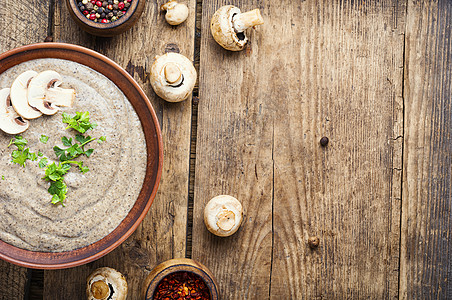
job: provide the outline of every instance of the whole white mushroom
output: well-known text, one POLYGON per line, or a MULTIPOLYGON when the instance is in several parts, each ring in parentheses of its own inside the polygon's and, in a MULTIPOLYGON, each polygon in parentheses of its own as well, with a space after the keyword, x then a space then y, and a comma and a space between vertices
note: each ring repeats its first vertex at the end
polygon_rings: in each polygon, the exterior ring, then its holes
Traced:
POLYGON ((161 6, 161 10, 166 12, 165 18, 167 22, 171 25, 178 25, 182 23, 187 19, 189 11, 187 5, 178 2, 174 0, 172 0, 162 5, 161 6))
POLYGON ((218 236, 225 237, 229 236, 235 233, 239 228, 241 224, 243 216, 243 209, 241 203, 235 198, 231 196, 227 195, 220 195, 213 198, 209 201, 205 207, 204 212, 204 221, 207 228, 210 232, 218 236))
POLYGON ((176 53, 167 53, 161 56, 157 56, 151 68, 150 77, 150 82, 156 94, 160 97, 169 102, 179 102, 187 99, 193 90, 196 81, 197 73, 191 61, 183 55, 176 53))
POLYGON ((86 291, 88 300, 126 300, 128 288, 127 283, 125 277, 121 273, 116 270, 112 268, 107 267, 103 267, 97 269, 88 276, 87 283, 87 287, 86 291))

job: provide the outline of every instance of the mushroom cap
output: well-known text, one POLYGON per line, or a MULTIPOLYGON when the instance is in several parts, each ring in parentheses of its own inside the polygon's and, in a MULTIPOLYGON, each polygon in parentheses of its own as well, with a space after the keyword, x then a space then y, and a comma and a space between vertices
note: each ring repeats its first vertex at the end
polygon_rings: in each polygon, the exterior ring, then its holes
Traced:
POLYGON ((23 132, 29 128, 29 122, 18 115, 11 104, 10 97, 10 88, 5 88, 0 90, 0 129, 8 134, 18 134, 23 132))
POLYGON ((87 281, 87 287, 86 291, 88 300, 104 300, 108 299, 115 300, 126 300, 128 288, 127 283, 125 277, 121 273, 116 270, 112 268, 107 267, 103 267, 97 269, 88 276, 87 281))
POLYGON ((176 53, 167 53, 161 56, 157 56, 151 68, 150 81, 155 93, 160 97, 169 102, 179 102, 188 98, 192 91, 196 82, 197 73, 191 61, 183 55, 176 53))
POLYGON ((166 21, 171 25, 178 25, 184 22, 188 17, 189 11, 187 5, 179 3, 175 0, 171 0, 161 6, 161 9, 167 11, 165 17, 166 21))
POLYGON ((233 22, 233 18, 235 14, 240 14, 241 12, 239 8, 232 5, 227 5, 219 8, 214 14, 211 20, 211 26, 210 26, 212 35, 217 43, 221 45, 224 48, 231 51, 239 51, 244 49, 248 40, 244 33, 240 34, 243 39, 240 39, 234 29, 233 22))
POLYGON ((243 209, 241 203, 235 198, 231 196, 227 195, 220 195, 211 199, 207 204, 204 210, 204 221, 207 228, 210 232, 218 236, 224 237, 229 236, 233 234, 237 231, 241 224, 243 216, 243 209))
POLYGON ((32 70, 28 70, 20 74, 14 81, 11 87, 10 96, 12 105, 17 113, 21 116, 26 119, 34 119, 39 118, 42 114, 40 111, 30 106, 28 102, 27 96, 28 90, 28 86, 32 78, 34 78, 38 73, 32 70))
POLYGON ((63 89, 58 87, 62 82, 62 78, 60 74, 52 70, 46 70, 35 76, 30 82, 28 88, 28 101, 29 105, 38 109, 44 114, 49 115, 53 115, 59 110, 59 106, 71 106, 75 98, 75 91, 72 89, 63 89))

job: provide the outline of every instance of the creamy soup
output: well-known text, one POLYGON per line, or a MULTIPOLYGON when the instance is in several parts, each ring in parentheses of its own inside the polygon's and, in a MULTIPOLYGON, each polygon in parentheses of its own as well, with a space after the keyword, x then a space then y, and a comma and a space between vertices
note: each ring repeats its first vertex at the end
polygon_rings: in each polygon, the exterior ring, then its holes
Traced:
POLYGON ((72 250, 94 243, 114 230, 127 215, 139 195, 145 175, 147 153, 143 130, 138 117, 131 104, 115 84, 101 74, 81 64, 59 59, 38 59, 20 64, 0 74, 0 88, 10 87, 14 79, 23 72, 30 69, 35 71, 54 70, 60 73, 63 78, 62 88, 73 88, 76 92, 76 100, 72 108, 63 108, 54 116, 43 116, 30 122, 30 128, 21 134, 27 141, 31 152, 41 152, 49 159, 49 163, 58 161, 53 149, 55 145, 65 149, 60 138, 65 136, 74 138, 77 132, 72 129, 65 130, 66 124, 62 123, 62 110, 74 116, 77 111, 90 113, 90 119, 98 124, 98 127, 84 134, 94 137, 106 136, 106 141, 102 143, 92 141, 85 149, 94 148, 94 153, 88 158, 83 155, 76 159, 81 161, 91 170, 83 175, 76 166, 72 166, 64 180, 68 187, 65 206, 51 204, 51 196, 47 190, 50 183, 43 180, 44 170, 38 167, 38 161, 27 161, 25 168, 11 162, 11 152, 17 148, 13 145, 7 148, 8 143, 13 136, 0 132, 0 239, 10 244, 26 250, 59 252, 72 250), (49 137, 47 144, 43 144, 39 139, 42 134, 49 137))

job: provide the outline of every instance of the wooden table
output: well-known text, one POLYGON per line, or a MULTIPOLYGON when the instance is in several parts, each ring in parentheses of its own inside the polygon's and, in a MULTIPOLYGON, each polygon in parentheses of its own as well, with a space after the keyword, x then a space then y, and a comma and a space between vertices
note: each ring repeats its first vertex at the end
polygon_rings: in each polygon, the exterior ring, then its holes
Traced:
POLYGON ((218 281, 223 299, 311 299, 362 298, 441 299, 452 298, 452 197, 451 193, 452 175, 452 2, 444 0, 325 1, 250 1, 183 0, 190 8, 189 20, 177 27, 168 26, 158 8, 164 1, 148 1, 140 21, 129 32, 113 38, 96 38, 81 31, 69 17, 63 0, 2 0, 0 12, 0 52, 31 43, 42 42, 47 35, 56 41, 78 44, 103 53, 123 66, 143 87, 158 114, 163 134, 165 159, 159 192, 149 213, 136 232, 116 250, 98 261, 72 269, 53 271, 32 271, 0 261, 0 299, 39 299, 39 292, 47 299, 84 299, 85 277, 98 266, 111 266, 124 273, 129 283, 129 299, 138 299, 144 278, 159 262, 178 257, 191 257, 211 269, 218 281), (199 72, 199 84, 190 100, 177 104, 165 102, 154 94, 149 82, 149 71, 155 55, 175 50, 194 60, 199 72), (216 44, 210 33, 209 21, 216 8, 232 2, 244 10, 260 8, 266 23, 249 32, 250 43, 244 51, 236 53, 226 51, 216 44), (209 199, 220 194, 229 194, 238 198, 246 209, 245 220, 239 232, 228 238, 216 238, 205 229, 202 216, 204 206, 209 199), (310 249, 307 239, 317 236, 320 240, 319 248, 310 249), (330 141, 327 147, 321 147, 319 141, 325 135, 330 141))

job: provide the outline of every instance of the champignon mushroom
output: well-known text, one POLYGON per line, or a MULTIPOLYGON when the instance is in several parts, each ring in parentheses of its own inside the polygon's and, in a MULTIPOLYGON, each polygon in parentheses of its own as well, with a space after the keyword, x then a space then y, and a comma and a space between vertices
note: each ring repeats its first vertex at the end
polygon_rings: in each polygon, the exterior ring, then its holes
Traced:
POLYGON ((11 104, 10 95, 10 88, 5 88, 0 90, 0 129, 8 134, 16 134, 21 133, 28 129, 30 123, 19 115, 18 115, 11 104))
POLYGON ((240 9, 232 5, 227 5, 221 7, 216 11, 211 20, 211 31, 213 36, 217 43, 227 50, 236 51, 243 50, 248 40, 244 32, 246 29, 254 26, 263 24, 264 22, 259 9, 255 9, 245 13, 241 13, 240 9))
POLYGON ((28 104, 27 94, 28 90, 28 86, 32 78, 34 78, 38 73, 32 70, 28 70, 19 75, 14 81, 11 87, 10 96, 12 105, 17 113, 21 116, 26 119, 34 119, 38 118, 43 114, 39 110, 32 107, 28 104))
POLYGON ((30 81, 28 88, 28 101, 29 105, 39 110, 44 114, 49 115, 53 115, 59 110, 58 106, 71 107, 75 98, 75 91, 72 89, 65 89, 58 87, 62 82, 62 78, 60 74, 52 70, 48 70, 40 73, 30 81))
POLYGON ((220 195, 211 199, 207 204, 204 210, 204 221, 207 228, 210 232, 218 236, 224 237, 229 236, 233 234, 237 231, 241 224, 243 215, 243 211, 241 203, 235 198, 231 196, 227 195, 220 195))
POLYGON ((174 0, 170 0, 170 1, 166 3, 161 5, 161 10, 166 12, 165 18, 167 22, 171 25, 178 25, 182 23, 187 19, 189 10, 188 9, 187 5, 179 3, 178 2, 174 0))
POLYGON ((172 102, 179 102, 184 100, 189 97, 195 85, 197 74, 195 69, 191 61, 183 55, 176 53, 167 53, 161 56, 156 56, 156 59, 151 68, 151 84, 156 94, 167 101, 172 102))
POLYGON ((87 294, 88 300, 125 300, 127 297, 127 293, 128 287, 125 278, 121 273, 116 270, 112 268, 106 267, 96 269, 93 273, 91 273, 87 280, 87 294))

